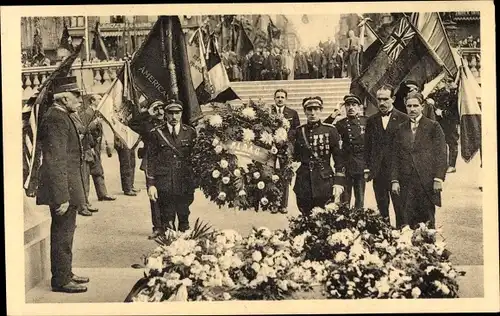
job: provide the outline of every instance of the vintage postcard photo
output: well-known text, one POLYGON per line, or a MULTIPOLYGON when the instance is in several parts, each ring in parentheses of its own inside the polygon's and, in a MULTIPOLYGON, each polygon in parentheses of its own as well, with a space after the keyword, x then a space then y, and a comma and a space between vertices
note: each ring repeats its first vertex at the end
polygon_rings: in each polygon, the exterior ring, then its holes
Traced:
POLYGON ((190 5, 34 6, 1 8, 3 132, 8 315, 155 314, 228 314, 489 311, 499 311, 498 228, 494 6, 492 1, 406 2, 377 3, 203 4, 190 5))

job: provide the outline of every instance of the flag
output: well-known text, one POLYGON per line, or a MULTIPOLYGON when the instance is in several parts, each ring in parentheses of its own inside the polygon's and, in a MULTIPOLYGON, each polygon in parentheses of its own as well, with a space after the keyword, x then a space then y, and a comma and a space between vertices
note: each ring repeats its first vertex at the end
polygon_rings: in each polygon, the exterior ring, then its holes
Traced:
POLYGON ((93 40, 92 44, 92 48, 95 52, 98 59, 103 61, 104 60, 109 60, 109 56, 108 52, 101 35, 99 26, 99 22, 96 22, 96 26, 95 27, 93 40))
POLYGON ((224 103, 231 100, 239 99, 238 95, 232 90, 225 67, 223 63, 218 50, 217 39, 213 36, 209 36, 206 45, 204 34, 199 28, 189 40, 188 50, 192 76, 193 84, 196 89, 196 94, 200 104, 206 104, 210 102, 217 102, 224 103))
MULTIPOLYGON (((373 60, 361 75, 352 81, 350 91, 362 98, 366 97, 368 101, 367 106, 376 104, 376 92, 383 84, 388 84, 394 87, 398 87, 404 80, 412 79, 422 86, 427 82, 431 80, 441 72, 443 68, 442 62, 438 59, 418 32, 405 15, 399 20, 397 26, 392 33, 373 60)), ((369 108, 368 112, 374 110, 369 108)))
POLYGON ((460 114, 460 128, 461 150, 461 155, 465 162, 470 162, 475 155, 480 149, 482 145, 481 134, 481 110, 479 101, 481 97, 476 95, 477 91, 475 85, 476 84, 475 79, 467 66, 463 64, 460 68, 459 94, 458 98, 460 114))
POLYGON ((237 23, 238 29, 238 34, 236 46, 236 52, 239 56, 243 56, 247 55, 250 51, 254 49, 254 46, 247 33, 243 25, 242 21, 239 21, 238 25, 237 23))
POLYGON ((410 15, 411 22, 419 31, 424 39, 428 42, 429 46, 433 49, 442 61, 450 75, 454 77, 457 75, 458 71, 457 65, 455 61, 449 40, 441 19, 438 12, 415 12, 410 15))
POLYGON ((84 44, 84 40, 78 45, 73 53, 58 66, 40 86, 38 91, 31 97, 23 108, 23 186, 27 196, 31 197, 35 195, 38 185, 38 174, 42 159, 41 154, 41 148, 37 139, 38 135, 38 126, 46 111, 52 102, 51 97, 52 83, 55 77, 64 77, 68 75, 75 60, 79 54, 84 44))
POLYGON ((361 74, 369 65, 378 53, 380 49, 384 43, 376 33, 367 22, 367 19, 363 19, 359 25, 361 29, 360 32, 360 36, 361 54, 359 55, 361 60, 360 63, 361 68, 360 70, 361 74))
POLYGON ((35 30, 33 42, 32 55, 32 63, 38 63, 43 61, 45 57, 44 51, 43 48, 43 44, 40 29, 37 27, 35 30))
POLYGON ((72 39, 69 33, 69 31, 66 24, 64 24, 64 27, 59 46, 57 52, 57 56, 60 57, 65 57, 71 55, 75 50, 75 49, 72 43, 72 39))
POLYGON ((279 39, 281 35, 281 30, 275 26, 271 18, 269 18, 269 22, 267 26, 268 36, 268 37, 270 40, 275 39, 279 39))

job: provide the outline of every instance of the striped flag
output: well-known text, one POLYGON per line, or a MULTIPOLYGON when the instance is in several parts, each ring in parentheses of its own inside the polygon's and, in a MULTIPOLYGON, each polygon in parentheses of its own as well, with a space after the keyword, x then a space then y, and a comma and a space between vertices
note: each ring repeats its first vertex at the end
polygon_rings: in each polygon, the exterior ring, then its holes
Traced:
POLYGON ((446 69, 453 78, 458 75, 458 68, 454 58, 452 50, 447 34, 438 12, 413 12, 410 17, 411 22, 419 31, 422 36, 436 53, 444 64, 446 69))
POLYGON ((362 51, 360 55, 359 53, 360 61, 359 63, 361 68, 360 70, 361 74, 369 65, 378 53, 378 52, 384 43, 368 23, 367 22, 371 19, 366 19, 359 15, 362 20, 358 25, 360 28, 360 44, 362 51))
POLYGON ((479 101, 481 97, 477 95, 477 84, 476 80, 468 68, 468 66, 462 61, 462 65, 460 69, 459 97, 460 125, 461 155, 465 162, 470 162, 475 155, 481 148, 481 110, 479 101))
POLYGON ((56 77, 64 77, 68 75, 75 60, 79 54, 84 44, 84 39, 75 49, 72 54, 61 63, 40 86, 38 92, 31 97, 23 108, 23 186, 27 196, 34 197, 38 186, 38 174, 42 159, 41 152, 41 148, 37 140, 38 132, 38 127, 44 114, 52 102, 51 98, 52 82, 56 77))

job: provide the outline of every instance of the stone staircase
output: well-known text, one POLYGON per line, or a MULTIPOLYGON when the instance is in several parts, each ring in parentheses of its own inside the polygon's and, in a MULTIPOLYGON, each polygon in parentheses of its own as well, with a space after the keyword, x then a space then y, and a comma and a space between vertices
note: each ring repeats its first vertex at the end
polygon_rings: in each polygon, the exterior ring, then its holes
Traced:
POLYGON ((240 96, 241 100, 233 101, 238 103, 251 99, 256 101, 260 99, 268 105, 274 105, 274 91, 280 88, 285 89, 288 93, 288 106, 294 109, 298 112, 301 123, 306 123, 306 118, 302 108, 302 99, 309 96, 320 96, 324 103, 323 118, 326 118, 332 112, 335 105, 342 101, 345 94, 349 93, 350 79, 320 79, 296 80, 252 81, 232 82, 231 85, 234 91, 240 96))

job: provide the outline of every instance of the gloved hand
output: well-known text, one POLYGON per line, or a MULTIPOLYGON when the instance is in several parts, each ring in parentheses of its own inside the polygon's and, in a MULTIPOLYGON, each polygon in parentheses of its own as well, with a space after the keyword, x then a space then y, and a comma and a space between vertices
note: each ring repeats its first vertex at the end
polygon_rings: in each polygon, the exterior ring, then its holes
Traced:
POLYGON ((158 197, 158 195, 157 190, 155 186, 150 186, 148 189, 148 193, 150 200, 155 201, 157 201, 158 197))
POLYGON ((344 191, 344 187, 341 185, 337 185, 337 184, 333 186, 333 195, 335 198, 337 200, 343 192, 344 191))

